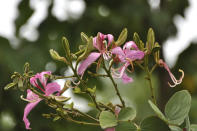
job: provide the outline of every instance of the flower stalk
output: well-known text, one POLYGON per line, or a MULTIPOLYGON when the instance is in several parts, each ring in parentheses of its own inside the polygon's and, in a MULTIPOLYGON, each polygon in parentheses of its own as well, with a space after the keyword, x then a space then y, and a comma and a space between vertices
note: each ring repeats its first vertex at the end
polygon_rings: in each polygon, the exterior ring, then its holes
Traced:
POLYGON ((113 78, 111 74, 111 71, 107 69, 107 66, 106 68, 104 61, 103 63, 103 67, 105 71, 110 79, 116 92, 116 93, 120 100, 123 107, 125 107, 125 103, 123 99, 120 94, 119 89, 118 91, 118 87, 113 78))

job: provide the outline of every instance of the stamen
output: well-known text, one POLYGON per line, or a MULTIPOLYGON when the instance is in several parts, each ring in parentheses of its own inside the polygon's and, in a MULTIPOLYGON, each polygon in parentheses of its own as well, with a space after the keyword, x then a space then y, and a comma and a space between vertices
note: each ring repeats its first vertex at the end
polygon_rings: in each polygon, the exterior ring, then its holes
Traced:
POLYGON ((178 81, 173 74, 171 72, 167 64, 161 59, 160 58, 159 63, 160 67, 164 67, 168 72, 170 76, 172 81, 173 81, 173 84, 170 84, 168 81, 168 85, 171 87, 175 87, 177 85, 181 84, 184 77, 184 71, 181 69, 179 69, 179 73, 180 71, 182 75, 181 76, 178 81))
POLYGON ((134 66, 132 60, 128 58, 126 58, 127 62, 128 60, 132 68, 132 70, 129 70, 127 67, 127 69, 130 73, 134 72, 134 66))
POLYGON ((38 100, 29 100, 23 97, 23 95, 20 96, 21 99, 30 103, 33 103, 37 101, 38 100))
POLYGON ((76 83, 76 81, 75 83, 73 79, 70 81, 66 81, 65 86, 69 88, 74 88, 80 84, 80 81, 76 83), (71 86, 71 82, 75 85, 76 86, 71 86))
POLYGON ((177 79, 176 79, 173 74, 170 75, 172 80, 174 83, 173 85, 168 82, 168 85, 171 87, 175 87, 177 85, 181 84, 184 77, 184 71, 180 69, 179 68, 179 73, 180 71, 182 75, 181 76, 178 81, 177 79))
POLYGON ((125 70, 125 66, 123 66, 123 68, 120 73, 117 73, 116 71, 117 69, 112 68, 112 72, 113 74, 112 75, 116 78, 122 78, 123 74, 125 70))

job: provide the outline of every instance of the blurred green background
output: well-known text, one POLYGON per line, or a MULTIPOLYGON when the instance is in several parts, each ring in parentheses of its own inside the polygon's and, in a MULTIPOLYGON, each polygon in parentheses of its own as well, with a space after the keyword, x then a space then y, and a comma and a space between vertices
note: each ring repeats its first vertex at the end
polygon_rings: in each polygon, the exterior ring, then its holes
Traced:
MULTIPOLYGON (((54 74, 63 75, 67 67, 63 64, 52 60, 49 54, 49 49, 54 49, 62 55, 64 54, 61 44, 61 40, 62 36, 66 36, 70 42, 71 48, 73 52, 78 50, 78 45, 82 43, 80 39, 80 32, 85 32, 86 34, 95 36, 99 32, 113 34, 117 38, 122 29, 125 27, 129 30, 128 40, 132 40, 132 36, 134 32, 138 32, 142 40, 146 41, 146 34, 150 26, 154 29, 156 36, 156 40, 161 44, 171 37, 177 34, 177 28, 174 23, 174 17, 178 15, 184 17, 184 12, 190 5, 188 0, 143 0, 99 0, 95 1, 91 0, 66 0, 65 4, 61 4, 57 7, 57 2, 62 0, 20 0, 17 6, 18 14, 14 21, 15 30, 14 35, 14 39, 9 39, 0 35, 0 108, 0 131, 21 131, 26 129, 22 120, 24 107, 27 104, 19 98, 22 92, 12 90, 4 91, 3 87, 11 81, 10 76, 14 71, 22 72, 24 63, 29 62, 35 73, 45 70, 52 70, 54 74), (46 13, 41 19, 44 19, 39 23, 30 28, 25 28, 31 20, 38 8, 46 13), (35 1, 45 4, 37 7, 35 1), (36 28, 36 31, 31 32, 32 28, 36 28)), ((175 88, 169 88, 166 82, 170 80, 167 72, 163 69, 157 69, 153 76, 154 86, 157 91, 157 96, 161 110, 171 95, 178 90, 185 89, 189 90, 192 95, 192 107, 190 113, 191 123, 197 123, 197 95, 196 84, 197 86, 197 44, 191 43, 189 47, 182 52, 172 70, 175 76, 179 76, 178 69, 180 68, 185 71, 185 77, 183 83, 175 88)), ((137 111, 137 116, 136 121, 139 122, 147 116, 154 114, 146 101, 150 98, 148 84, 144 78, 144 74, 137 69, 136 73, 132 74, 135 82, 125 85, 118 81, 120 91, 128 105, 134 107, 137 111)), ((80 129, 82 131, 101 131, 99 127, 90 127, 79 125, 64 121, 58 121, 54 122, 50 119, 46 119, 41 116, 42 113, 46 113, 52 111, 42 102, 30 113, 29 118, 31 125, 33 131, 76 131, 80 129)), ((97 85, 98 90, 97 94, 98 100, 106 102, 112 100, 115 104, 118 98, 115 96, 110 81, 103 79, 96 79, 92 78, 91 85, 97 85)), ((96 112, 91 109, 89 113, 93 114, 96 112)), ((39 21, 36 17, 33 22, 39 21)))

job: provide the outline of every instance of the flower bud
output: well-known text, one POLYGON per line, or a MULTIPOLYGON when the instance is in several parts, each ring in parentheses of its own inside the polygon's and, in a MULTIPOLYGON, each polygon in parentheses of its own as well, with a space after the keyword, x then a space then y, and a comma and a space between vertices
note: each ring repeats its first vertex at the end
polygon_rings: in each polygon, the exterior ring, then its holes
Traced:
POLYGON ((50 52, 49 50, 51 56, 54 60, 61 61, 67 63, 68 63, 66 59, 66 58, 60 56, 55 50, 51 49, 50 48, 50 52))
POLYGON ((125 40, 126 42, 128 32, 127 29, 128 28, 124 28, 120 34, 117 41, 114 43, 118 46, 122 46, 120 45, 124 44, 125 40))

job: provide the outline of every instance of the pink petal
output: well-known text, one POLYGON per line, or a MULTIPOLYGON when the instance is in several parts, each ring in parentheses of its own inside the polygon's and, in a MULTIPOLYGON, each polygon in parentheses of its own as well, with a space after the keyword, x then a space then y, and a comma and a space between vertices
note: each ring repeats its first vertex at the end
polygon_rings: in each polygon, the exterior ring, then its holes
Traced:
POLYGON ((37 84, 37 79, 39 79, 44 88, 46 87, 47 79, 44 75, 46 74, 50 75, 52 73, 49 71, 43 71, 45 72, 37 73, 34 77, 30 78, 30 82, 33 86, 37 87, 38 83, 37 84))
POLYGON ((122 49, 123 48, 117 47, 112 49, 112 54, 114 54, 118 55, 118 59, 119 58, 121 62, 125 62, 125 55, 122 49))
POLYGON ((134 81, 133 80, 131 77, 130 77, 125 73, 122 75, 122 80, 124 84, 126 84, 134 81))
POLYGON ((129 41, 128 43, 127 41, 123 47, 123 51, 125 49, 131 49, 132 48, 136 50, 139 50, 137 46, 134 41, 129 41))
POLYGON ((108 128, 103 131, 115 131, 115 128, 108 128))
MULTIPOLYGON (((57 82, 54 82, 47 84, 45 91, 45 95, 47 96, 52 94, 56 92, 61 92, 60 91, 61 89, 59 84, 57 82)), ((59 94, 60 93, 58 93, 58 94, 59 94)))
POLYGON ((39 98, 39 96, 34 93, 29 89, 27 89, 27 98, 25 98, 31 101, 37 101, 39 98))
POLYGON ((41 72, 38 77, 40 81, 44 88, 46 87, 47 81, 47 77, 46 79, 45 75, 51 75, 51 72, 49 71, 43 71, 45 72, 41 72))
POLYGON ((140 60, 144 58, 144 52, 139 50, 131 50, 126 52, 126 57, 130 59, 131 61, 140 60))
POLYGON ((28 103, 25 108, 24 111, 23 120, 25 124, 27 130, 28 129, 32 129, 28 126, 30 126, 30 123, 28 119, 27 118, 27 117, 29 113, 41 100, 42 99, 37 100, 36 102, 28 103))
POLYGON ((35 88, 37 84, 38 86, 37 79, 37 75, 35 75, 35 76, 30 78, 30 82, 35 88))
POLYGON ((100 57, 101 53, 93 52, 80 64, 80 65, 78 69, 78 74, 81 75, 83 74, 88 67, 89 66, 100 57))
POLYGON ((112 54, 114 54, 124 56, 125 55, 122 49, 123 48, 117 47, 112 49, 112 54))
POLYGON ((107 34, 108 42, 108 46, 112 43, 114 39, 113 35, 109 34, 107 34))
POLYGON ((99 50, 101 52, 105 51, 104 43, 103 42, 104 38, 103 34, 99 32, 99 35, 98 36, 93 38, 93 46, 99 50))

